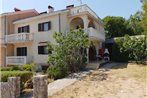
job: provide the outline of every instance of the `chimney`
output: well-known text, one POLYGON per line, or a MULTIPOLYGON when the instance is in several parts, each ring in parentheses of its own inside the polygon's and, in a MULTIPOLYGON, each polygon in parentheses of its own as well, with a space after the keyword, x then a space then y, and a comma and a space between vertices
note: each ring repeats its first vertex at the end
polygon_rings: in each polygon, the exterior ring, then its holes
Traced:
POLYGON ((66 6, 66 9, 70 9, 74 7, 74 5, 70 5, 66 6))
POLYGON ((48 7, 48 11, 49 13, 54 12, 54 8, 53 7, 49 5, 48 7))
POLYGON ((22 11, 20 9, 16 8, 14 8, 14 10, 15 12, 20 11, 22 11))

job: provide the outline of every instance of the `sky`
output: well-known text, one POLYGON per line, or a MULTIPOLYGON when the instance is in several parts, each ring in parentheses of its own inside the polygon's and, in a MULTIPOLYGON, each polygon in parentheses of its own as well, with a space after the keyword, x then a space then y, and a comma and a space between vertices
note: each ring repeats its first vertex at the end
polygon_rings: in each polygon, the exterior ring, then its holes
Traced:
MULTIPOLYGON (((96 12, 97 15, 101 18, 103 18, 107 16, 121 16, 127 19, 128 19, 130 15, 135 13, 136 11, 141 10, 142 3, 141 5, 140 0, 82 0, 83 4, 87 4, 92 10, 96 12)), ((13 11, 14 7, 18 8, 22 10, 31 9, 35 9, 39 12, 47 11, 48 9, 48 5, 49 5, 53 6, 55 10, 57 10, 66 9, 64 8, 68 5, 74 4, 76 6, 80 5, 80 0, 0 0, 0 13, 10 12, 13 11)))

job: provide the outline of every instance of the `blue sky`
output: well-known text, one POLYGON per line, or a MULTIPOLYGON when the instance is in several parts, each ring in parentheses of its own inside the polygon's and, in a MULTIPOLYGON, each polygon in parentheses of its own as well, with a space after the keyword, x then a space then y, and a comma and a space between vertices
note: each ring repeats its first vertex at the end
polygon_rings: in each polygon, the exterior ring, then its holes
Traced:
MULTIPOLYGON (((85 4, 86 4, 95 11, 100 18, 104 18, 104 17, 109 15, 114 16, 121 16, 127 18, 129 18, 130 15, 135 13, 136 11, 141 10, 142 3, 141 5, 140 0, 82 0, 84 5, 85 4)), ((76 7, 76 5, 80 5, 79 0, 0 0, 0 13, 8 12, 13 11, 14 7, 15 7, 19 8, 23 10, 28 9, 35 9, 39 12, 43 11, 47 11, 47 9, 48 5, 52 5, 55 9, 56 10, 64 9, 67 5, 74 4, 76 7)))

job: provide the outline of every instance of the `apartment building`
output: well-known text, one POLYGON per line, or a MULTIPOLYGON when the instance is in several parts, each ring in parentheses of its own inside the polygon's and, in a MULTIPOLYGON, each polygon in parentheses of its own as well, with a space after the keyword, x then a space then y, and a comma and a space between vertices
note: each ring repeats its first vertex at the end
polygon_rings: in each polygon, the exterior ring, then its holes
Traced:
MULTIPOLYGON (((1 66, 8 65, 22 65, 27 63, 31 63, 33 62, 38 65, 47 65, 48 53, 47 49, 47 45, 49 42, 52 43, 56 43, 53 37, 52 37, 55 31, 59 32, 66 33, 71 29, 76 29, 79 27, 83 28, 85 32, 89 34, 89 39, 94 45, 98 54, 98 49, 102 47, 102 44, 105 40, 105 36, 104 29, 103 25, 104 25, 100 18, 96 15, 97 14, 86 5, 82 5, 74 7, 74 5, 70 5, 65 8, 65 9, 57 11, 54 11, 54 9, 52 6, 48 6, 48 11, 46 12, 38 13, 34 10, 32 10, 30 17, 29 14, 25 17, 22 13, 27 13, 27 10, 26 12, 22 11, 17 11, 24 17, 12 19, 12 20, 9 24, 7 19, 7 21, 5 21, 8 26, 1 27, 6 29, 0 29, 1 30, 1 39, 5 39, 1 41, 1 66)), ((88 48, 87 50, 88 55, 90 51, 90 50, 88 48)), ((1 18, 0 18, 1 21, 3 19, 1 18)), ((16 16, 19 14, 15 14, 16 16)), ((13 12, 16 13, 18 12, 13 12)))

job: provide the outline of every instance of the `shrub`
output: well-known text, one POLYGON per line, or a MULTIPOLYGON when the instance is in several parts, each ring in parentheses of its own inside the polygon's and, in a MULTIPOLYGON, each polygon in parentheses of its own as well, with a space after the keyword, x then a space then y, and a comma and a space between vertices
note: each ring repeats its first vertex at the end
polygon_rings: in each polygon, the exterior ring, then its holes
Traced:
POLYGON ((49 77, 55 79, 63 78, 64 77, 68 74, 67 67, 59 65, 54 65, 56 66, 50 66, 47 71, 49 77))
POLYGON ((33 63, 29 64, 27 64, 23 65, 23 70, 28 71, 34 71, 36 68, 35 64, 33 63))
POLYGON ((12 71, 12 67, 0 67, 0 71, 12 71))
POLYGON ((112 49, 111 57, 113 57, 111 59, 113 60, 111 61, 122 62, 128 62, 129 60, 129 55, 127 51, 125 52, 121 52, 120 49, 119 42, 117 42, 113 44, 112 49))
POLYGON ((22 70, 22 67, 17 65, 13 66, 12 67, 12 71, 22 70))
POLYGON ((33 74, 32 72, 26 71, 1 71, 0 75, 1 77, 0 81, 3 82, 7 82, 8 78, 8 77, 17 76, 15 77, 20 77, 21 81, 21 87, 24 87, 24 83, 31 78, 32 78, 33 74))
POLYGON ((4 67, 0 67, 0 70, 3 71, 13 71, 22 70, 22 68, 20 66, 16 65, 14 66, 4 67))

